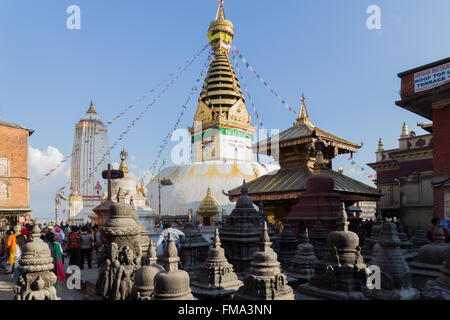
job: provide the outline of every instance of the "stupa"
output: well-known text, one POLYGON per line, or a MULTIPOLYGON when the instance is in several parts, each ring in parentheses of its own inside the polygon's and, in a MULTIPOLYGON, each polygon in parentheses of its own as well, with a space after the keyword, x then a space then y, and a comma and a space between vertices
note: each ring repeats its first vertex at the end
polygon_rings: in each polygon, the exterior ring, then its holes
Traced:
POLYGON ((132 295, 134 300, 151 300, 153 294, 154 286, 154 279, 157 273, 165 270, 161 265, 157 264, 156 247, 154 242, 150 239, 146 261, 142 264, 141 268, 137 270, 134 281, 133 290, 132 295))
POLYGON ((419 226, 415 231, 411 237, 410 240, 413 244, 414 247, 417 251, 423 246, 430 243, 430 240, 427 238, 426 233, 423 229, 419 226))
POLYGON ((280 262, 283 269, 287 269, 287 268, 291 263, 291 261, 295 255, 297 250, 297 240, 292 232, 290 224, 286 223, 288 224, 284 224, 283 232, 281 234, 279 242, 279 246, 278 259, 280 262))
POLYGON ((385 300, 411 300, 419 298, 419 291, 411 286, 411 273, 400 246, 401 241, 398 236, 396 224, 389 222, 383 223, 379 237, 379 242, 380 248, 373 260, 372 264, 380 268, 381 275, 380 284, 381 288, 367 289, 364 294, 370 299, 385 300))
POLYGON ((203 237, 201 232, 197 226, 193 222, 189 222, 184 226, 183 231, 185 234, 185 238, 182 242, 180 257, 182 264, 182 269, 188 272, 192 275, 197 272, 208 255, 209 244, 203 237))
POLYGON ((413 243, 408 239, 408 236, 404 229, 403 223, 399 222, 398 229, 398 236, 401 242, 400 245, 404 252, 404 256, 407 262, 409 263, 416 260, 418 252, 417 251, 414 247, 413 243))
POLYGON ((216 229, 212 247, 209 250, 208 257, 204 264, 201 267, 193 281, 191 283, 191 289, 194 296, 203 299, 229 299, 233 297, 239 287, 243 284, 234 272, 233 267, 228 261, 225 256, 225 251, 221 246, 218 229, 216 229))
POLYGON ((260 218, 261 227, 262 229, 264 221, 267 222, 268 228, 268 233, 272 243, 272 247, 276 253, 277 252, 279 251, 280 233, 278 228, 273 225, 275 224, 270 223, 267 216, 266 212, 264 210, 264 206, 262 201, 260 201, 257 206, 258 206, 258 212, 260 216, 261 220, 260 218))
POLYGON ((104 125, 97 113, 91 100, 90 106, 85 115, 76 125, 73 146, 73 156, 71 162, 71 198, 72 202, 69 209, 69 214, 68 218, 69 222, 85 222, 89 220, 89 216, 93 214, 92 209, 100 205, 103 193, 106 188, 105 182, 101 176, 102 170, 106 170, 106 165, 110 163, 108 149, 108 133, 106 125, 104 125), (98 170, 93 172, 97 165, 100 164, 98 170))
POLYGON ((366 263, 368 263, 373 259, 374 255, 374 249, 377 250, 377 248, 374 248, 377 244, 379 240, 379 236, 384 220, 381 213, 381 212, 380 208, 377 213, 377 216, 375 224, 371 227, 370 237, 365 239, 364 245, 362 248, 361 252, 363 256, 366 263))
POLYGON ((218 202, 212 196, 210 187, 208 185, 207 193, 206 197, 202 200, 198 209, 195 221, 203 225, 208 226, 214 226, 220 220, 218 216, 219 214, 220 206, 218 202))
POLYGON ((237 273, 242 273, 247 271, 250 265, 252 254, 258 250, 261 232, 262 218, 259 212, 255 209, 252 201, 248 196, 248 191, 244 180, 241 190, 241 194, 236 203, 236 207, 227 218, 220 230, 222 245, 225 250, 226 257, 233 266, 237 273))
POLYGON ((427 282, 424 289, 421 294, 421 298, 428 300, 450 300, 450 245, 447 245, 445 253, 445 260, 444 264, 441 268, 441 274, 436 280, 432 280, 427 282))
MULTIPOLYGON (((196 213, 209 185, 212 196, 228 214, 233 208, 233 203, 221 192, 240 185, 243 179, 250 181, 279 168, 278 166, 255 162, 251 146, 257 126, 251 126, 251 118, 246 108, 245 101, 238 79, 228 56, 234 35, 234 28, 232 22, 226 19, 222 0, 220 0, 216 16, 208 30, 208 36, 214 55, 214 59, 210 66, 198 100, 198 106, 195 114, 193 127, 189 129, 191 135, 193 162, 182 164, 161 169, 160 177, 171 180, 173 185, 161 188, 161 215, 186 215, 191 208, 196 213)), ((158 194, 159 190, 158 177, 155 177, 148 185, 150 205, 154 208, 158 208, 158 194)))
POLYGON ((21 258, 18 267, 21 274, 19 275, 17 283, 14 286, 14 300, 61 300, 57 296, 54 285, 58 279, 53 272, 54 267, 53 260, 49 247, 45 242, 40 241, 41 231, 37 224, 35 224, 32 229, 32 241, 27 242, 23 245, 21 258))
POLYGON ((309 240, 308 231, 307 228, 303 234, 303 238, 301 242, 297 247, 297 252, 290 264, 288 268, 288 275, 289 283, 295 290, 298 285, 308 282, 314 274, 314 268, 317 260, 314 252, 313 247, 309 240))
POLYGON ((309 282, 298 286, 296 292, 296 299, 303 300, 320 300, 324 299, 341 300, 360 300, 365 298, 363 292, 367 284, 369 272, 364 263, 363 258, 360 252, 359 241, 357 234, 348 230, 348 225, 347 216, 344 203, 337 221, 337 230, 330 233, 327 240, 329 250, 322 260, 317 261, 314 273, 309 282))
POLYGON ((312 243, 314 249, 314 253, 317 259, 320 260, 327 254, 328 250, 327 240, 328 238, 328 233, 326 229, 322 225, 320 217, 318 217, 316 223, 309 233, 309 237, 312 243))
POLYGON ((174 243, 173 235, 169 233, 168 241, 161 259, 162 265, 165 271, 162 271, 157 274, 154 279, 154 294, 152 300, 193 300, 190 288, 190 276, 186 271, 178 269, 178 263, 179 259, 176 247, 174 243))
POLYGON ((417 260, 409 264, 412 276, 412 284, 414 288, 421 290, 423 289, 427 281, 436 279, 440 275, 442 266, 445 260, 445 252, 448 245, 444 243, 445 238, 443 229, 440 223, 438 223, 433 239, 433 243, 422 246, 419 250, 417 260))
POLYGON ((280 264, 277 259, 277 254, 272 250, 267 228, 267 222, 264 222, 264 226, 260 241, 260 246, 259 250, 253 253, 248 274, 244 279, 244 285, 240 287, 236 294, 235 299, 242 300, 294 300, 293 290, 288 284, 286 275, 282 274, 280 268, 280 264))

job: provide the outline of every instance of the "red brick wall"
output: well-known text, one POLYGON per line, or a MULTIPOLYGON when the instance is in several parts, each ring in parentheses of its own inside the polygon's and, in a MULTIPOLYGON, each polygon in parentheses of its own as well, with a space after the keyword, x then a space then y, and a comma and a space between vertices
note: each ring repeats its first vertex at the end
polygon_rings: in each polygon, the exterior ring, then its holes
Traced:
POLYGON ((433 110, 433 132, 434 136, 433 141, 434 173, 434 178, 445 177, 450 177, 450 103, 442 108, 440 107, 433 110))
POLYGON ((8 158, 10 167, 9 168, 10 177, 8 178, 0 177, 0 180, 8 182, 10 186, 8 200, 0 200, 0 209, 8 209, 29 208, 29 197, 28 162, 28 150, 29 132, 22 129, 18 129, 2 126, 0 124, 0 158, 8 158))

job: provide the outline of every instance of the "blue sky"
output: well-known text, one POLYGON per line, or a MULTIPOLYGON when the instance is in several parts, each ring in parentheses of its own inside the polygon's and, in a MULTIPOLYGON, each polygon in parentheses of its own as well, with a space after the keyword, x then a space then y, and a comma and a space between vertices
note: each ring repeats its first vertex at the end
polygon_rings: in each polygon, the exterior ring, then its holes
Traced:
MULTIPOLYGON (((140 0, 121 1, 117 0, 2 0, 0 5, 0 116, 5 121, 17 123, 35 130, 30 140, 33 160, 30 166, 32 210, 36 216, 51 216, 55 190, 67 182, 68 166, 63 167, 43 183, 38 179, 61 158, 71 153, 75 124, 83 115, 92 99, 101 118, 107 122, 148 91, 207 43, 206 32, 217 8, 217 0, 166 1, 140 0), (73 3, 81 8, 81 30, 69 30, 66 26, 66 8, 73 3)), ((226 17, 233 22, 235 29, 234 43, 264 78, 289 104, 298 108, 300 95, 304 91, 311 120, 316 126, 365 146, 353 157, 359 164, 374 162, 378 138, 383 137, 386 148, 396 148, 403 120, 418 134, 426 133, 414 124, 425 119, 395 106, 394 101, 399 100, 400 79, 396 76, 399 72, 449 56, 450 45, 448 41, 450 2, 446 0, 421 1, 415 0, 366 1, 362 0, 271 1, 265 0, 225 0, 226 17), (369 30, 366 26, 368 5, 378 5, 381 9, 381 30, 369 30)), ((120 147, 125 146, 131 156, 129 162, 137 177, 150 166, 155 158, 162 140, 173 126, 206 58, 205 52, 133 128, 112 155, 112 161, 118 161, 120 147)), ((242 71, 265 127, 283 130, 291 126, 296 118, 247 70, 242 71)), ((145 106, 141 104, 108 128, 111 144, 145 106)), ((334 167, 344 166, 344 172, 365 182, 371 182, 350 166, 345 155, 334 160, 334 167)), ((196 94, 181 122, 180 127, 191 126, 196 106, 196 94)), ((168 160, 172 143, 165 155, 168 160)))

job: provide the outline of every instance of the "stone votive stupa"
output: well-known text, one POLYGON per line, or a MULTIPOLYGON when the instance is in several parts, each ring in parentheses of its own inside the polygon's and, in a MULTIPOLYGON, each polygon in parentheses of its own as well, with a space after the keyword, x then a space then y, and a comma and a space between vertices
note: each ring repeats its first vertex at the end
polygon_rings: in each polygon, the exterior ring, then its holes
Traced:
POLYGON ((49 247, 45 242, 40 241, 41 231, 35 220, 35 224, 33 227, 31 232, 32 236, 32 241, 26 242, 23 246, 22 253, 18 268, 21 273, 18 278, 17 282, 14 286, 14 300, 61 300, 57 296, 55 287, 54 286, 57 280, 56 276, 53 272, 54 267, 53 260, 49 247))
POLYGON ((423 246, 427 244, 431 243, 431 242, 427 237, 426 233, 423 228, 419 226, 415 231, 411 237, 410 240, 417 251, 423 246))
POLYGON ((408 239, 408 236, 401 221, 399 221, 398 234, 398 236, 401 242, 400 245, 401 247, 404 251, 405 260, 409 263, 415 260, 416 260, 418 252, 417 251, 414 247, 413 243, 408 239))
POLYGON ((379 234, 384 220, 382 216, 381 211, 382 210, 378 209, 376 220, 374 225, 372 225, 370 233, 370 237, 366 238, 363 246, 361 252, 363 256, 366 263, 368 263, 373 259, 374 255, 374 249, 377 250, 377 248, 374 248, 377 244, 379 240, 379 234))
POLYGON ((154 242, 150 239, 148 250, 146 262, 137 270, 134 281, 133 292, 133 300, 151 300, 153 294, 154 288, 154 279, 157 273, 165 270, 161 265, 157 264, 156 246, 154 242))
POLYGON ((288 277, 289 283, 295 290, 298 285, 308 282, 314 274, 314 268, 317 260, 314 254, 313 247, 309 240, 308 231, 306 228, 305 232, 302 232, 303 238, 300 243, 297 247, 297 252, 292 260, 288 269, 288 277))
POLYGON ((291 227, 289 223, 285 223, 284 226, 283 231, 281 234, 279 242, 278 260, 279 260, 283 269, 287 269, 296 253, 297 249, 297 240, 292 232, 291 227))
POLYGON ((440 223, 438 223, 433 239, 433 243, 424 245, 419 249, 417 261, 415 261, 409 264, 411 270, 413 287, 422 290, 424 287, 427 281, 436 279, 441 273, 441 268, 445 260, 445 254, 448 245, 444 243, 445 238, 443 229, 440 223))
POLYGON ((359 241, 357 234, 348 230, 348 225, 347 216, 344 203, 342 207, 337 224, 337 230, 330 233, 327 240, 328 246, 328 252, 322 260, 317 261, 314 273, 309 282, 298 286, 296 292, 296 300, 358 300, 365 299, 363 292, 367 285, 369 271, 364 263, 363 258, 360 252, 359 241))
POLYGON ((421 299, 432 300, 450 300, 450 245, 447 246, 445 253, 445 261, 443 266, 441 266, 441 274, 437 279, 428 281, 425 286, 421 294, 421 299))
POLYGON ((180 260, 177 249, 174 243, 173 235, 169 233, 167 244, 162 257, 161 258, 162 265, 165 271, 162 271, 157 274, 154 279, 154 292, 152 300, 193 300, 190 288, 190 276, 186 271, 178 269, 178 261, 180 260))
POLYGON ((380 288, 368 289, 364 293, 369 299, 388 300, 410 300, 419 298, 419 291, 412 287, 411 282, 411 273, 400 246, 401 241, 398 236, 396 224, 390 222, 383 223, 379 237, 379 243, 380 247, 376 255, 372 261, 372 264, 380 268, 380 288))
POLYGON ((287 278, 284 274, 281 273, 280 264, 277 259, 277 254, 273 251, 267 229, 267 223, 265 222, 260 241, 260 249, 253 254, 248 275, 244 279, 244 285, 240 287, 235 296, 235 299, 240 300, 294 300, 294 296, 292 288, 288 285, 287 278))
POLYGON ((185 238, 182 242, 180 257, 182 265, 182 269, 190 273, 191 276, 197 272, 208 255, 209 244, 202 235, 202 234, 198 227, 192 222, 187 222, 182 230, 185 234, 185 238))
POLYGON ((237 200, 235 208, 227 218, 220 230, 222 247, 224 248, 227 259, 233 266, 238 275, 247 271, 250 265, 252 254, 258 250, 261 231, 261 215, 254 207, 252 201, 248 195, 248 190, 244 179, 241 190, 241 194, 237 200))
POLYGON ((140 233, 140 229, 133 216, 133 210, 130 204, 125 203, 125 197, 120 187, 117 198, 118 202, 113 204, 110 209, 111 213, 102 230, 104 243, 99 256, 99 274, 96 285, 96 291, 98 295, 107 300, 128 300, 132 298, 131 294, 132 290, 135 273, 141 266, 142 251, 139 237, 140 233))
POLYGON ((200 268, 197 274, 191 283, 191 288, 193 295, 200 299, 206 299, 210 300, 221 299, 228 299, 232 298, 238 289, 243 284, 234 272, 233 267, 226 258, 224 250, 221 246, 218 229, 216 229, 212 247, 209 249, 208 258, 200 268))
POLYGON ((258 205, 258 212, 260 216, 260 221, 261 227, 260 227, 262 230, 264 222, 267 222, 268 228, 268 233, 272 243, 272 247, 274 251, 278 253, 279 249, 280 233, 278 228, 273 225, 275 224, 270 223, 268 220, 266 212, 264 210, 264 206, 262 201, 260 201, 258 205))
POLYGON ((322 225, 320 217, 318 217, 315 226, 310 230, 309 237, 314 249, 314 253, 317 259, 320 260, 325 256, 328 251, 327 241, 328 237, 328 233, 326 229, 322 225))

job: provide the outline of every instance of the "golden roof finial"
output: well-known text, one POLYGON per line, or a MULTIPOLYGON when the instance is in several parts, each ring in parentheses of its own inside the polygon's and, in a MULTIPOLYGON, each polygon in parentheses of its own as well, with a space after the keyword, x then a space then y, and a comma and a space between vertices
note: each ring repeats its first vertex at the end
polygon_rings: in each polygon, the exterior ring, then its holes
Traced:
POLYGON ((310 121, 305 102, 306 98, 305 98, 303 93, 302 92, 301 100, 301 104, 300 109, 298 115, 296 126, 300 126, 302 124, 311 124, 310 121))
POLYGON ((96 109, 95 111, 94 106, 92 100, 90 102, 90 106, 87 112, 88 113, 90 113, 97 114, 96 109))
POLYGON ((383 139, 380 137, 378 144, 378 150, 376 151, 382 151, 384 150, 383 143, 383 139))
POLYGON ((216 55, 219 54, 228 54, 231 48, 231 44, 234 36, 234 28, 232 22, 226 19, 224 9, 223 0, 219 0, 219 3, 216 15, 215 20, 211 22, 210 26, 208 30, 208 38, 211 46, 216 55))
POLYGON ((225 0, 219 0, 219 6, 217 11, 215 20, 224 19, 225 19, 225 15, 223 1, 225 0))
POLYGON ((124 177, 127 177, 128 175, 128 170, 127 166, 126 161, 125 161, 128 155, 128 154, 124 148, 123 149, 121 152, 121 163, 119 167, 119 170, 122 170, 124 174, 124 177))

